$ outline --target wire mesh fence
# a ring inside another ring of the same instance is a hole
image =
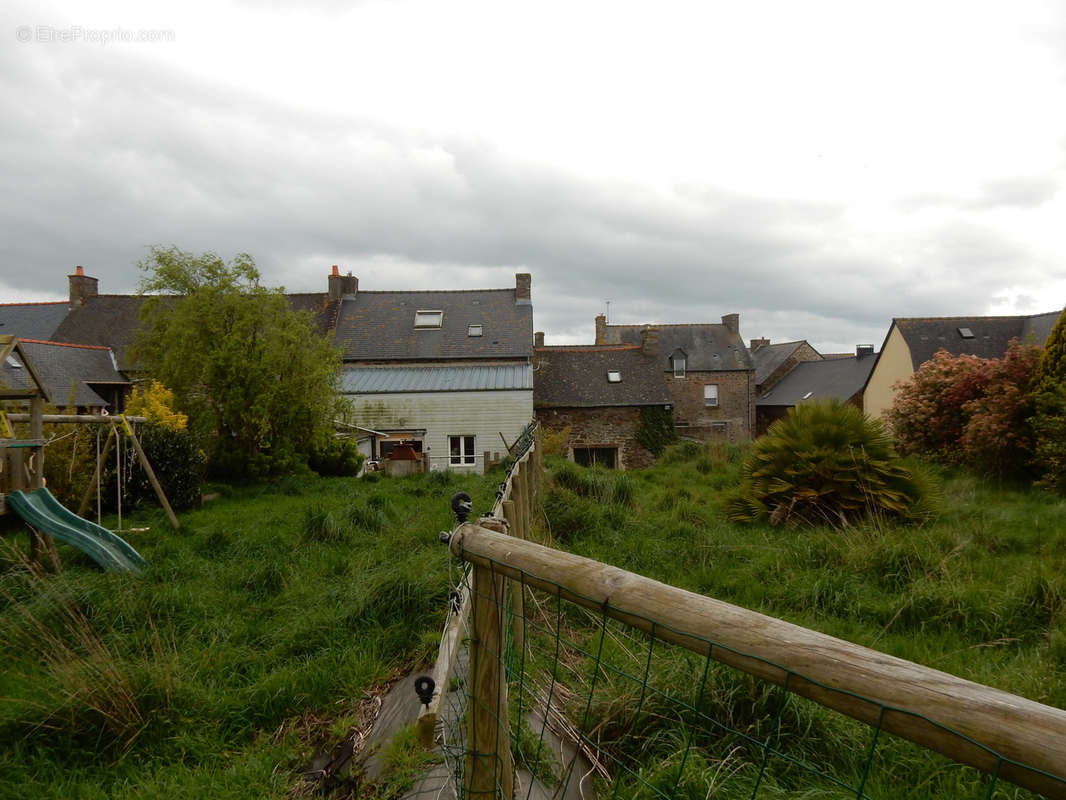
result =
[[[729,647],[707,639],[703,653],[662,641],[660,623],[646,618],[644,630],[612,618],[607,603],[596,612],[571,601],[573,587],[555,584],[555,591],[533,588],[530,581],[503,578],[516,573],[510,565],[489,564],[487,580],[473,581],[469,665],[457,671],[439,727],[441,745],[456,797],[759,798],[1029,798],[1043,796],[1007,781],[1020,778],[1050,797],[1066,796],[1066,779],[1022,764],[939,724],[920,713],[821,685],[787,668],[781,685],[746,674],[716,660]],[[888,733],[884,721],[907,716],[984,757],[991,770],[984,773]],[[870,726],[794,693],[801,683],[880,709]],[[487,751],[476,727],[501,724],[509,731],[499,754]],[[505,677],[506,692],[473,691],[473,677],[492,670]],[[487,615],[495,615],[500,631],[498,643],[479,634]],[[524,613],[515,614],[517,592],[525,594]],[[537,575],[538,588],[552,582]]]

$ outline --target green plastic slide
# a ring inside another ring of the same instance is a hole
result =
[[[78,516],[61,505],[45,487],[26,493],[15,491],[4,496],[7,503],[25,521],[43,533],[83,551],[106,570],[138,573],[149,565],[126,541],[106,529]]]

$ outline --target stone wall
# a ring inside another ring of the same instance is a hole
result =
[[[618,448],[618,467],[622,469],[641,468],[651,466],[655,460],[654,456],[636,441],[636,432],[640,419],[640,409],[636,407],[603,407],[599,408],[535,408],[535,415],[545,429],[552,431],[567,427],[571,428],[567,445],[567,457],[573,460],[573,448],[578,447],[591,447],[595,446],[614,447]]]
[[[725,439],[731,441],[740,441],[752,438],[755,420],[754,391],[754,371],[713,371],[701,372],[689,370],[683,379],[668,374],[666,380],[674,405],[673,412],[679,435],[709,440],[714,439]],[[718,406],[705,406],[704,401],[704,387],[708,384],[718,385]]]

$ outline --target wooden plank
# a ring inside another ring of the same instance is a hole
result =
[[[435,686],[431,702],[421,708],[416,724],[417,735],[420,743],[425,749],[433,749],[435,742],[435,733],[437,721],[444,696],[448,690],[462,638],[471,609],[471,594],[468,579],[461,588],[456,610],[452,610],[446,623],[435,664],[431,673]]]
[[[470,642],[470,703],[467,711],[468,725],[466,769],[466,798],[504,798],[510,800],[513,796],[513,764],[510,749],[507,685],[502,662],[503,656],[503,577],[488,567],[475,564],[472,570],[473,607],[472,612],[473,631]],[[494,534],[507,539],[512,539],[505,534]]]
[[[710,657],[873,726],[881,722],[882,729],[989,773],[998,771],[998,777],[1053,798],[1066,800],[1066,712],[739,607],[687,591],[592,560],[505,535],[468,523],[460,527],[450,539],[451,552],[483,570],[517,579],[524,574],[525,583],[607,615],[664,640]],[[1028,767],[1001,763],[989,750]]]

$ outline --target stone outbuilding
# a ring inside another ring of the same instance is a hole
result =
[[[580,346],[544,347],[539,333],[534,354],[534,413],[547,434],[568,428],[567,457],[582,465],[600,464],[612,468],[626,469],[650,466],[656,458],[636,440],[643,409],[654,408],[669,412],[673,403],[659,361],[655,338],[645,332],[644,345]]]

